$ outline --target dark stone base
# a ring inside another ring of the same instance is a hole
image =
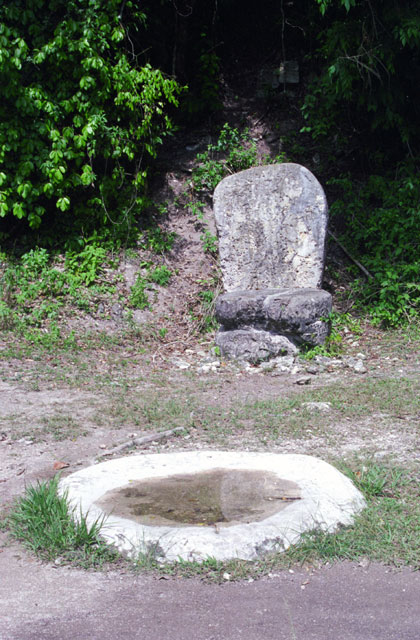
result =
[[[224,357],[241,359],[256,363],[280,355],[296,353],[298,345],[314,346],[323,344],[329,334],[330,328],[327,318],[332,308],[332,299],[330,294],[321,289],[271,289],[251,291],[235,291],[221,295],[216,302],[216,318],[222,327],[216,338],[216,343]]]

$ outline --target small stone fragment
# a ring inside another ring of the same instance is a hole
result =
[[[53,469],[56,470],[60,470],[66,468],[70,466],[70,463],[62,461],[56,461],[53,465]]]
[[[356,373],[363,374],[367,372],[367,370],[362,360],[357,360],[357,362],[355,363],[353,368]]]
[[[303,404],[302,402],[302,407],[312,411],[324,412],[326,413],[330,411],[331,409],[331,403],[327,402],[304,402]]]
[[[349,357],[344,360],[344,364],[349,368],[356,372],[356,373],[363,374],[367,372],[367,370],[362,359],[360,359],[352,357]]]
[[[312,375],[316,375],[319,371],[318,367],[314,366],[310,366],[306,367],[306,372]]]
[[[184,370],[190,368],[190,363],[184,360],[176,358],[175,357],[172,361],[173,364],[178,368],[182,370]]]
[[[111,311],[111,316],[114,321],[120,321],[123,313],[123,308],[121,304],[117,303],[116,303],[112,306]]]

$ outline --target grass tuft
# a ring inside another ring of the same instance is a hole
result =
[[[70,507],[67,494],[59,495],[58,490],[59,475],[47,482],[39,482],[34,486],[28,486],[24,496],[18,499],[9,518],[9,524],[12,535],[23,543],[25,547],[43,559],[50,560],[59,558],[63,562],[69,562],[86,567],[97,566],[116,559],[117,555],[114,551],[110,550],[100,538],[100,532],[105,520],[99,519],[89,526],[84,516],[75,517],[75,508]]]

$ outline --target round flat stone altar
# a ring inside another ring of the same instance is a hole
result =
[[[172,562],[178,560],[201,561],[210,557],[220,560],[235,558],[251,560],[269,551],[282,550],[298,542],[302,533],[316,528],[332,532],[340,525],[352,525],[354,515],[365,506],[364,498],[347,477],[330,465],[312,456],[262,453],[206,451],[134,455],[97,464],[72,474],[60,482],[60,491],[67,491],[70,502],[91,521],[105,516],[106,520],[102,535],[107,542],[129,556],[152,551],[160,561]]]

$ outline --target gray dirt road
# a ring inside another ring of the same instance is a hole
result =
[[[350,563],[342,563],[310,572],[302,570],[291,573],[287,571],[252,582],[225,583],[221,585],[207,584],[199,580],[178,578],[162,579],[145,575],[124,574],[119,571],[96,573],[44,564],[23,554],[20,548],[14,545],[4,547],[0,554],[0,640],[283,640],[420,640],[420,572],[397,571],[378,565],[363,567]]]

